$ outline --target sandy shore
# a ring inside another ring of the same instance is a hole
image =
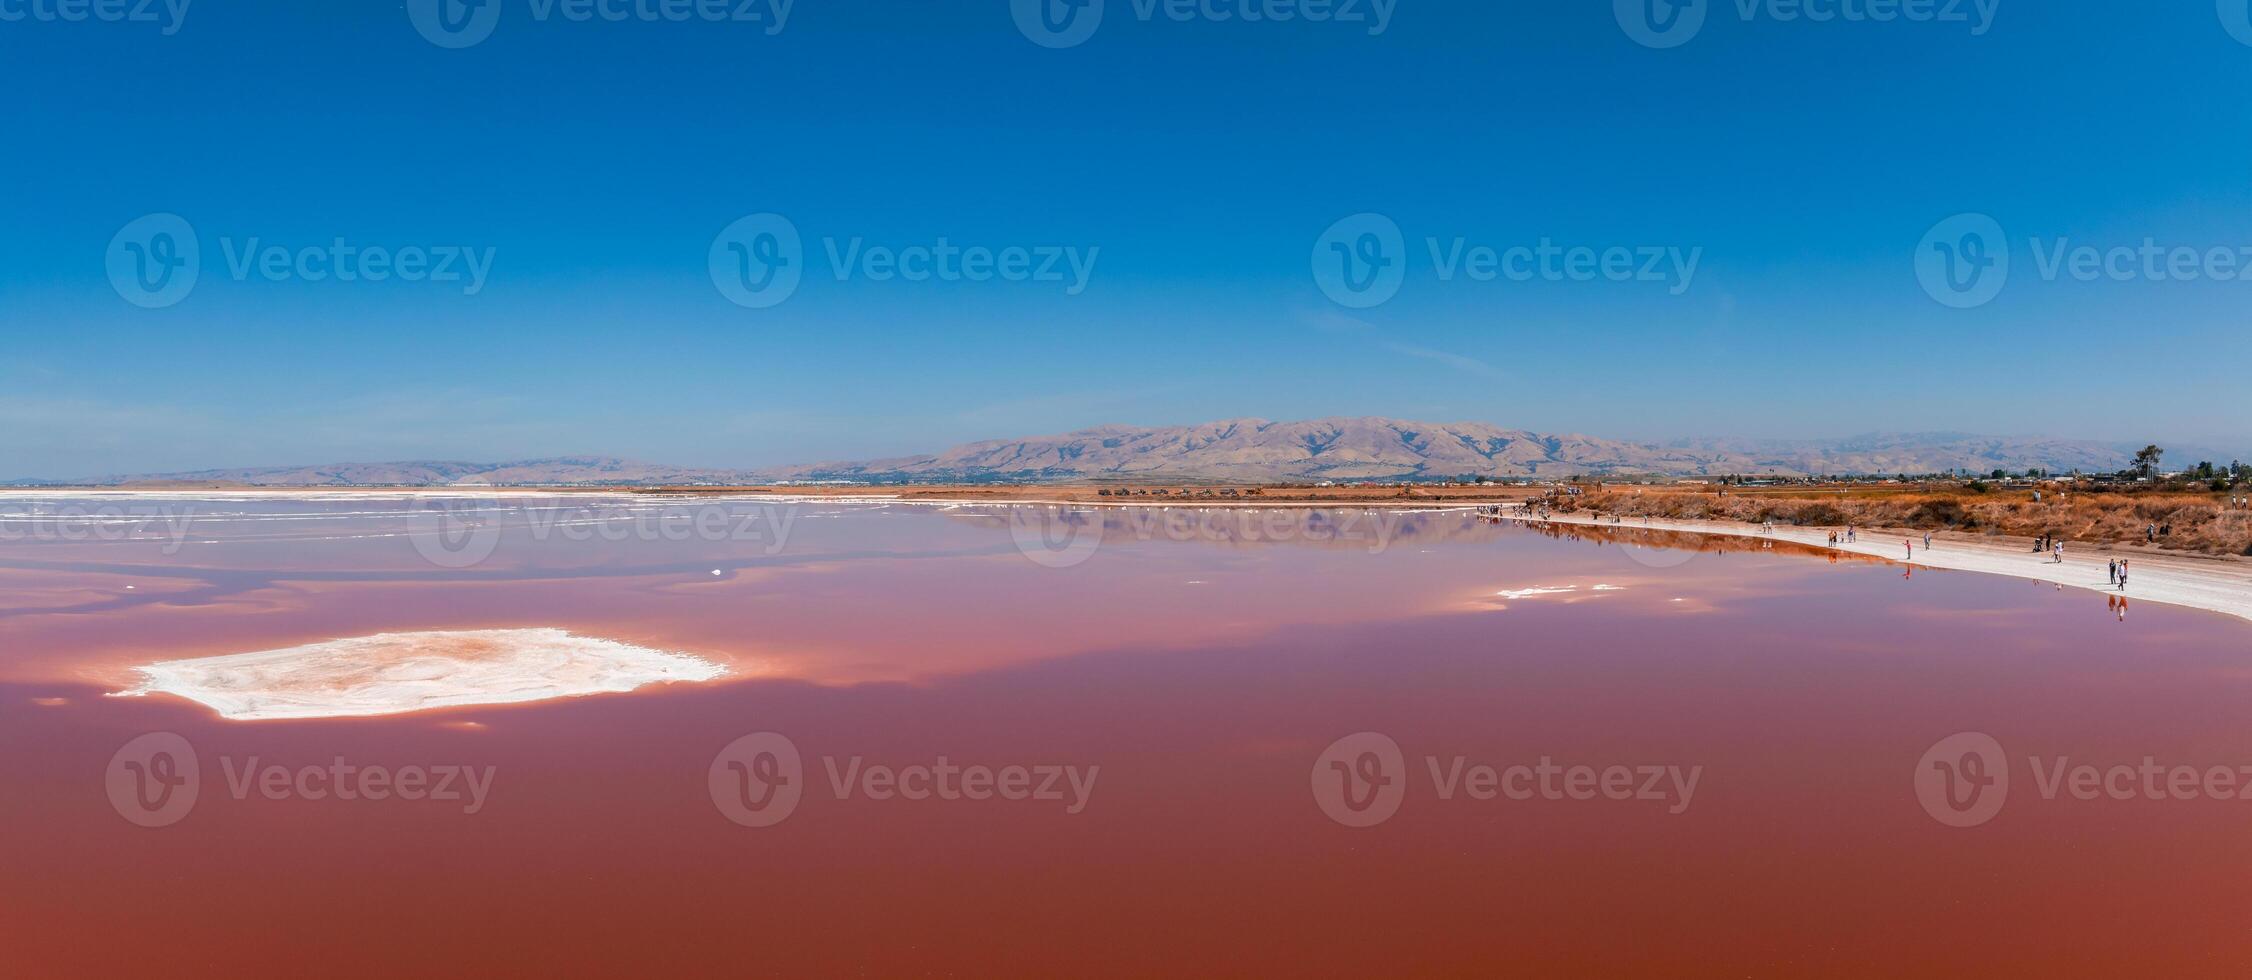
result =
[[[2252,565],[2194,556],[2115,551],[2067,542],[2062,564],[2032,550],[2031,539],[1937,533],[1927,550],[1923,531],[1860,528],[1855,542],[1837,545],[1834,550],[1925,567],[1977,572],[2053,583],[2064,587],[2125,595],[2136,600],[2184,606],[2252,620]],[[1789,542],[1829,549],[1829,528],[1778,525],[1771,535],[1756,525],[1732,522],[1623,518],[1616,524],[1584,515],[1556,515],[1544,520],[1549,524],[1631,527]],[[2115,556],[2131,562],[2130,585],[2124,593],[2107,583],[2107,565]],[[1907,542],[1913,542],[1913,559],[1909,558]]]

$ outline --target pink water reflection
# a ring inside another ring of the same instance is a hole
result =
[[[2243,626],[2214,615],[2139,604],[2124,622],[2097,596],[2018,581],[1741,549],[1673,554],[1480,522],[1462,512],[1410,515],[1377,539],[1153,533],[1107,514],[1092,555],[1060,569],[1027,558],[1004,510],[802,504],[787,537],[573,539],[500,508],[479,518],[505,528],[487,560],[449,569],[416,551],[397,503],[242,501],[170,552],[149,539],[0,542],[0,822],[0,940],[32,975],[106,968],[185,975],[348,961],[358,970],[1103,973],[1251,972],[1901,976],[2230,975],[2252,891],[2241,879],[2252,801],[2041,798],[2020,758],[2007,805],[1985,825],[1956,830],[1928,816],[1912,784],[1922,754],[1944,735],[1984,731],[2011,753],[2098,763],[2252,764]],[[134,664],[389,631],[551,626],[730,662],[737,680],[559,702],[344,721],[224,723],[185,701],[104,699]],[[308,767],[342,756],[362,765],[490,765],[492,797],[477,814],[434,802],[233,798],[221,760]],[[1099,767],[1082,813],[1041,801],[839,798],[825,763],[913,767],[943,755],[956,764]],[[1429,766],[1531,764],[1544,756],[1568,765],[1697,767],[1697,793],[1681,810],[1635,799],[1441,799]],[[152,829],[128,824],[102,793],[113,752],[142,731],[179,732],[204,762],[202,796],[179,824]],[[802,756],[802,804],[772,827],[738,827],[717,808],[706,778],[721,747],[753,731],[782,733]],[[1327,817],[1308,781],[1326,747],[1353,732],[1382,733],[1404,752],[1397,814],[1351,829]]]

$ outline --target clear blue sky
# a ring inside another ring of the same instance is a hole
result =
[[[1095,33],[1068,49],[1033,44],[1002,0],[797,0],[778,34],[763,23],[576,22],[534,0],[503,0],[490,37],[458,50],[426,41],[402,2],[199,2],[175,24],[0,20],[6,153],[0,153],[0,478],[347,460],[607,454],[692,464],[753,465],[936,449],[953,441],[1121,424],[1373,414],[1640,438],[1700,435],[1808,437],[1925,429],[2251,445],[2252,282],[2043,280],[2029,239],[2099,246],[2252,247],[2252,47],[2233,38],[2212,4],[2002,0],[1990,22],[1788,22],[1717,0],[1688,44],[1656,50],[1630,39],[1611,0],[1399,0],[1387,25],[1138,17],[1135,0],[1110,0]],[[1083,292],[1055,282],[837,280],[823,241],[879,245],[1066,246],[1100,250]],[[1425,240],[1701,250],[1694,278],[1680,283],[1441,280]],[[237,278],[227,254],[250,243],[324,247],[339,237],[354,247],[492,249],[491,273],[473,297],[459,283]],[[1913,266],[1927,230],[1966,211],[1993,216],[2014,252],[2009,286],[1987,305],[1955,310],[1926,295]],[[1324,295],[1309,264],[1325,228],[1360,211],[1383,214],[1404,230],[1405,283],[1388,303],[1352,310]],[[803,282],[783,303],[748,309],[722,296],[707,262],[717,233],[741,216],[783,214],[804,237]],[[151,310],[124,301],[104,262],[121,228],[153,212],[186,218],[202,254],[193,291]],[[56,0],[0,0],[0,13],[52,7]]]

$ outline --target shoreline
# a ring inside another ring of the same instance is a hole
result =
[[[1829,544],[1830,528],[1780,525],[1770,534],[1757,525],[1739,522],[1623,518],[1616,524],[1585,515],[1528,516],[1519,504],[1511,516],[1526,523],[1666,531],[1783,542],[1915,567],[1999,575],[2162,604],[2186,607],[2252,621],[2252,568],[2224,558],[2160,552],[2128,551],[2066,541],[2064,563],[2032,550],[2030,538],[1990,537],[1934,532],[1932,548],[1923,546],[1923,532],[1892,528],[1857,528],[1857,542]],[[2106,564],[2114,558],[2125,558],[2131,565],[2130,586],[2123,592],[2105,582]],[[1914,557],[1909,559],[1904,542],[1914,542]]]
[[[1524,512],[1532,488],[1452,488],[1454,493],[1402,497],[1387,488],[1292,488],[1295,494],[1224,497],[1176,496],[1127,499],[1091,497],[1085,487],[1030,488],[1011,486],[994,488],[792,487],[539,488],[533,487],[240,487],[0,488],[0,497],[184,497],[237,494],[290,498],[456,496],[579,496],[651,499],[760,499],[806,503],[1115,508],[1371,509],[1466,512],[1498,504],[1508,516],[1524,522],[1602,528],[1633,528],[1785,542],[1820,550],[1927,568],[1999,575],[2217,613],[2252,622],[2252,564],[2232,557],[2066,541],[2066,560],[2060,565],[2033,551],[2029,537],[1934,531],[1934,548],[1923,547],[1924,530],[1868,528],[1856,543],[1829,544],[1829,526],[1778,525],[1772,535],[1745,521],[1623,518],[1617,525],[1578,513],[1531,517]],[[2132,564],[2131,586],[2123,593],[2105,583],[2105,563],[2122,557]],[[1911,559],[1902,543],[1913,540],[1916,547]]]

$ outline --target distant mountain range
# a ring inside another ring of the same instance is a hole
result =
[[[1877,474],[2040,468],[2108,472],[2126,466],[2139,446],[2034,438],[1995,438],[1952,433],[1872,435],[1836,440],[1792,441],[1724,439],[1639,443],[1575,434],[1544,434],[1479,423],[1444,424],[1377,418],[1333,418],[1296,422],[1239,419],[1192,426],[1148,428],[1110,426],[1047,437],[969,443],[935,455],[781,468],[765,475],[784,480],[1053,481],[1114,478],[1271,482],[1321,480],[1435,480],[1466,476],[1557,477],[1574,475]],[[2199,449],[2169,451],[2172,462],[2187,462]]]
[[[2105,473],[2126,467],[2139,445],[1942,433],[1869,435],[1835,440],[1688,439],[1657,443],[1620,441],[1575,434],[1549,435],[1476,423],[1439,424],[1378,418],[1331,418],[1294,422],[1242,419],[1173,427],[1108,426],[1057,435],[970,443],[929,455],[748,470],[683,468],[604,457],[566,457],[491,464],[433,461],[217,470],[64,481],[24,481],[52,485],[171,485],[364,486],[745,484],[795,482],[1056,482],[1098,480],[1164,480],[1251,483],[1589,476],[1850,475],[2040,469]],[[2167,463],[2229,462],[2230,455],[2193,447],[2169,447]]]

